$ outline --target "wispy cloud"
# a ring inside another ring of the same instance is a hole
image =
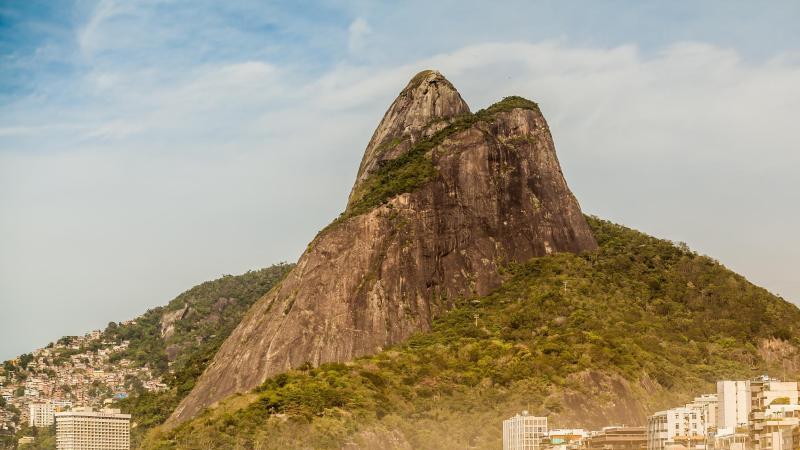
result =
[[[367,140],[387,106],[416,70],[438,68],[455,84],[475,111],[507,95],[523,95],[540,103],[549,121],[567,179],[586,210],[699,248],[786,297],[800,301],[800,283],[791,269],[800,257],[800,241],[795,239],[800,213],[787,205],[800,204],[800,155],[793,146],[800,99],[800,60],[792,50],[753,60],[735,48],[704,42],[679,42],[648,50],[630,41],[615,45],[578,45],[567,39],[515,39],[498,36],[471,42],[480,29],[460,8],[452,25],[470,32],[450,35],[458,44],[439,51],[419,51],[422,42],[446,39],[448,33],[397,33],[376,11],[329,11],[297,20],[288,12],[245,3],[210,14],[207,5],[166,14],[178,4],[157,2],[97,2],[72,31],[72,49],[45,42],[30,77],[32,87],[0,106],[0,296],[18,319],[0,322],[3,337],[47,329],[54,337],[129,317],[204,279],[296,257],[316,231],[341,210]],[[58,305],[79,302],[98,314],[64,320]],[[442,25],[420,16],[414,30],[429,30]],[[61,60],[80,59],[63,68]],[[27,316],[45,326],[32,327]]]
[[[367,21],[361,17],[357,17],[350,25],[348,29],[349,35],[348,44],[348,48],[351,53],[357,53],[361,51],[366,44],[366,41],[372,30]]]
[[[91,58],[95,52],[113,43],[113,35],[104,33],[104,27],[108,21],[117,15],[121,14],[125,5],[129,8],[133,7],[133,3],[121,3],[114,0],[102,0],[97,3],[85,24],[77,32],[77,39],[80,50],[84,57]]]

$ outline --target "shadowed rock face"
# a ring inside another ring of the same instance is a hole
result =
[[[172,415],[171,424],[193,417],[202,409],[231,394],[253,389],[268,377],[305,363],[343,362],[402,341],[415,332],[429,329],[433,318],[453,305],[454,300],[475,294],[484,295],[501,285],[500,266],[555,252],[578,252],[596,249],[596,243],[562,175],[548,127],[538,108],[508,108],[474,121],[448,135],[424,155],[435,167],[435,175],[410,191],[395,196],[367,212],[339,221],[316,237],[283,282],[258,301],[226,341],[193,390]],[[469,111],[459,94],[438,72],[428,71],[417,74],[389,109],[367,147],[350,200],[351,205],[366,181],[387,161],[398,157]]]

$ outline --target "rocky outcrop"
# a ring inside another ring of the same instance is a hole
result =
[[[769,339],[763,339],[759,341],[758,349],[758,354],[764,361],[766,368],[769,372],[784,375],[800,372],[800,349],[794,345],[789,341],[778,338],[773,338]]]
[[[437,128],[431,126],[433,120],[440,119],[444,120],[470,113],[469,108],[452,84],[437,71],[427,70],[416,75],[408,84],[390,106],[374,133],[365,151],[350,198],[351,203],[358,187],[385,161],[394,159],[407,151],[414,142],[418,141],[424,132],[431,132]]]
[[[623,424],[637,426],[646,424],[648,415],[652,413],[646,406],[644,400],[647,396],[640,387],[630,382],[618,374],[587,370],[572,374],[568,378],[568,385],[579,387],[579,391],[568,387],[554,392],[545,404],[553,405],[551,410],[541,411],[560,423],[586,427],[590,429],[599,429],[610,424]]]
[[[189,309],[189,305],[185,304],[182,308],[171,312],[165,312],[162,316],[160,322],[160,334],[163,340],[169,339],[174,334],[176,322],[182,320],[186,315]]]
[[[315,238],[288,277],[254,305],[224,344],[191,393],[173,413],[171,424],[187,419],[226,396],[254,388],[270,376],[305,363],[343,362],[399,342],[418,331],[429,329],[433,319],[460,298],[486,294],[501,284],[500,267],[555,252],[580,252],[597,248],[577,202],[564,180],[546,121],[534,103],[519,98],[506,100],[472,115],[454,87],[437,72],[427,71],[416,76],[393,103],[368,145],[345,214]]]

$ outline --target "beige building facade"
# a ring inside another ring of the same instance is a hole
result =
[[[30,427],[49,427],[54,423],[55,413],[65,410],[71,406],[71,401],[49,400],[50,401],[36,402],[29,404],[29,412],[28,419]]]
[[[503,422],[503,450],[538,450],[542,448],[543,444],[542,440],[547,437],[547,417],[530,416],[527,411],[523,412]]]
[[[733,434],[738,427],[748,425],[751,405],[750,381],[746,380],[724,380],[717,382],[717,398],[718,402],[717,421],[717,429],[721,432],[728,434]]]
[[[29,427],[48,427],[54,423],[55,406],[50,402],[35,402],[29,404]]]
[[[55,413],[56,431],[56,442],[57,450],[130,450],[130,414],[121,414],[119,410],[113,409],[106,409],[94,412],[91,408],[76,408],[68,412]]]

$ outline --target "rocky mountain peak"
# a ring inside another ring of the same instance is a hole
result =
[[[581,253],[598,247],[576,200],[563,177],[547,122],[534,102],[518,97],[509,97],[473,114],[453,86],[437,71],[425,71],[415,76],[390,106],[367,147],[346,211],[312,241],[291,272],[271,291],[255,303],[240,324],[226,340],[193,389],[174,412],[170,422],[174,424],[195,416],[199,411],[232,394],[253,389],[269,377],[307,363],[345,362],[401,342],[419,331],[430,330],[433,319],[454,306],[461,299],[487,294],[502,285],[502,267],[552,253],[564,252]]]
[[[353,189],[354,192],[383,162],[397,158],[404,153],[436,122],[445,125],[448,119],[470,112],[469,107],[452,84],[439,72],[434,70],[424,70],[414,76],[390,106],[374,133],[366,148]]]

